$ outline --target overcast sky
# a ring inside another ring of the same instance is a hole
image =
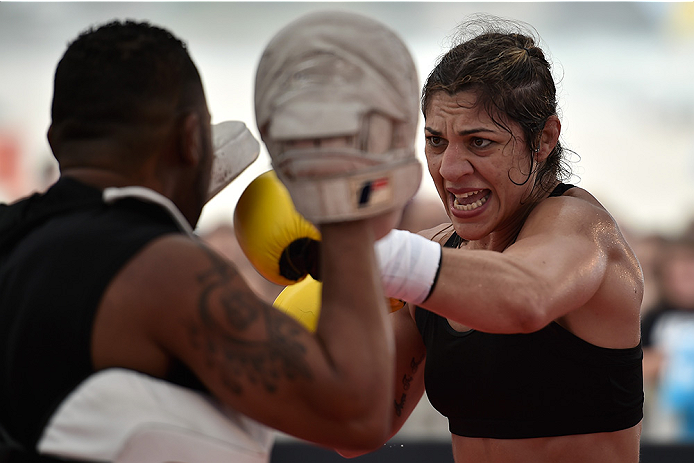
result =
[[[446,51],[447,38],[468,13],[485,12],[532,23],[543,38],[559,81],[563,144],[574,151],[574,182],[596,194],[622,225],[634,231],[670,234],[682,228],[694,215],[694,3],[617,2],[463,3],[407,2],[326,3],[258,2],[52,3],[0,2],[0,127],[17,135],[27,167],[33,172],[52,162],[45,136],[48,127],[53,71],[69,41],[89,26],[117,18],[146,20],[167,28],[186,41],[203,77],[213,121],[242,120],[257,135],[253,110],[254,71],[264,46],[281,27],[307,12],[324,9],[347,9],[372,16],[394,29],[410,47],[423,80],[439,55]],[[231,218],[235,203],[244,188],[254,177],[270,168],[269,159],[264,149],[257,162],[206,207],[200,224],[203,228]],[[427,174],[419,192],[433,196],[433,186]],[[419,137],[418,152],[423,152],[423,139]]]

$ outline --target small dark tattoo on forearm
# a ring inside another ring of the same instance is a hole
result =
[[[244,380],[252,386],[261,386],[268,392],[274,392],[282,379],[312,378],[310,368],[305,358],[306,349],[298,337],[301,331],[252,294],[231,267],[212,252],[205,248],[210,260],[211,267],[197,276],[201,287],[198,299],[198,312],[200,323],[192,324],[190,329],[191,341],[195,347],[204,350],[208,366],[217,368],[226,387],[236,394],[243,394]]]
[[[425,357],[424,355],[418,360],[417,360],[413,357],[410,362],[411,369],[412,373],[416,373],[418,369],[420,364],[424,361]]]
[[[414,378],[413,374],[417,372],[419,366],[424,360],[425,356],[422,356],[418,361],[413,357],[410,362],[411,374],[404,374],[401,380],[402,390],[405,391],[401,394],[400,401],[394,399],[394,405],[396,416],[400,417],[405,406],[407,397],[406,391],[408,391],[412,382]]]
[[[394,402],[395,412],[398,417],[402,416],[402,411],[405,405],[407,396],[405,393],[402,393],[399,403],[396,399]]]
[[[406,391],[409,389],[410,385],[411,382],[413,378],[412,376],[404,375],[401,382],[402,382],[403,390]]]

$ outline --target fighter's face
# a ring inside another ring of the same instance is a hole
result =
[[[530,168],[528,149],[519,126],[511,122],[507,124],[510,131],[498,125],[483,108],[476,105],[476,95],[472,92],[461,92],[454,95],[440,92],[433,96],[426,112],[425,134],[426,140],[425,149],[429,170],[443,204],[458,234],[467,239],[474,240],[505,229],[514,230],[523,214],[522,206],[533,183],[532,178],[526,183]]]

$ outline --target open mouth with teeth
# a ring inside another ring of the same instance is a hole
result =
[[[490,196],[491,192],[486,189],[482,189],[454,196],[453,206],[456,210],[465,211],[471,211],[480,207],[486,203]]]

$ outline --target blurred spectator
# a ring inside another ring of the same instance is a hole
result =
[[[659,429],[655,438],[685,441],[694,441],[694,229],[691,228],[675,239],[665,241],[655,267],[655,273],[660,291],[659,300],[653,307],[645,311],[642,322],[642,336],[644,351],[644,382],[653,387],[651,420],[659,423],[650,430]]]
[[[29,156],[22,143],[21,130],[15,128],[13,124],[0,121],[0,203],[11,203],[18,199],[29,195],[35,192],[43,192],[57,180],[59,174],[57,162],[49,152],[43,154],[42,161],[33,166]]]

